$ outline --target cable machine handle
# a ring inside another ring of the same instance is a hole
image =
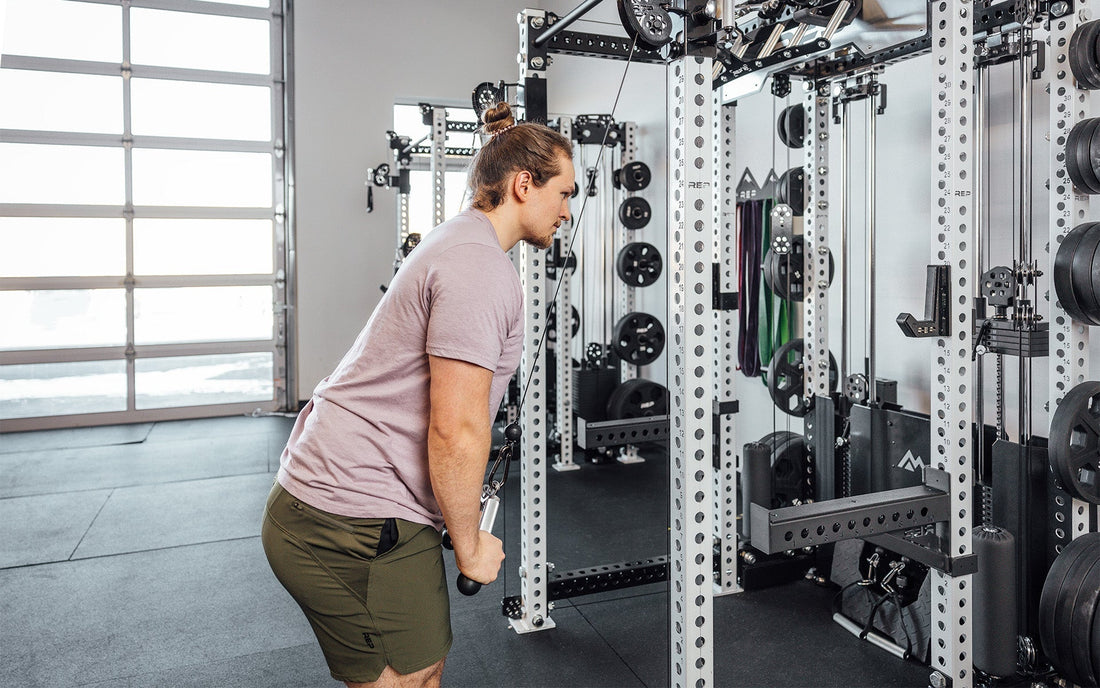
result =
[[[483,506],[479,527],[480,531],[492,532],[499,507],[500,499],[495,495],[486,500]],[[482,584],[467,577],[460,573],[457,580],[457,588],[463,595],[471,596],[477,593],[481,589]]]

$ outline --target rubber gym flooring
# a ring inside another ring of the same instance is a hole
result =
[[[304,617],[268,569],[259,539],[260,515],[293,419],[238,417],[0,435],[0,685],[24,688],[36,686],[325,687],[342,686],[331,679]],[[513,470],[496,533],[504,533],[507,556],[501,580],[468,599],[451,590],[455,642],[444,672],[444,686],[499,687],[541,686],[624,687],[668,685],[668,590],[664,583],[559,601],[551,614],[557,628],[525,635],[513,633],[499,609],[502,596],[519,594],[519,474]],[[929,669],[896,658],[854,638],[830,621],[831,590],[802,581],[715,599],[715,686],[889,686],[924,688]],[[558,572],[665,554],[667,546],[667,464],[659,447],[644,449],[645,463],[591,465],[569,472],[548,471],[547,551]]]

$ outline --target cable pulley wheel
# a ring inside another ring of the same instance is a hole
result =
[[[803,105],[799,103],[785,108],[781,111],[777,119],[777,133],[780,140],[787,147],[796,149],[803,148],[805,144],[805,110]]]
[[[614,329],[615,335],[611,348],[624,362],[634,365],[647,365],[655,361],[663,351],[665,343],[665,332],[663,326],[655,316],[641,312],[630,312],[620,319]]]
[[[382,163],[372,171],[372,181],[375,186],[386,186],[389,182],[390,166],[386,163]]]
[[[557,343],[557,330],[556,305],[550,312],[548,316],[546,337],[548,342],[553,343]],[[580,323],[579,312],[575,306],[571,306],[570,338],[574,338],[578,334]]]
[[[1052,279],[1057,298],[1061,306],[1073,319],[1089,325],[1100,325],[1100,311],[1096,307],[1100,302],[1100,266],[1097,262],[1097,236],[1100,232],[1100,223],[1083,223],[1067,233],[1057,248]],[[1090,245],[1093,251],[1088,251]]]
[[[1051,422],[1048,445],[1048,452],[1053,472],[1064,489],[1073,497],[1095,504],[1100,504],[1100,381],[1085,381],[1068,392],[1056,409]]]
[[[1046,657],[1062,675],[1080,685],[1096,685],[1096,666],[1100,658],[1095,650],[1097,643],[1097,601],[1100,591],[1096,584],[1100,577],[1100,533],[1086,533],[1072,540],[1055,559],[1044,581],[1041,593],[1038,614],[1039,638]],[[1074,635],[1075,630],[1083,635]]]
[[[645,227],[649,222],[651,218],[651,209],[650,205],[644,198],[638,197],[631,197],[625,199],[619,208],[618,214],[620,221],[628,230],[636,230]]]
[[[618,255],[616,262],[616,274],[627,284],[634,287],[644,287],[654,284],[660,276],[663,268],[663,263],[660,252],[654,245],[644,242],[632,242],[625,245]]]
[[[661,7],[661,3],[642,0],[618,0],[617,7],[620,19],[626,32],[642,49],[652,51],[658,50],[671,41],[671,33],[672,23],[669,13]]]
[[[782,411],[796,417],[805,417],[813,407],[813,397],[805,398],[803,392],[805,378],[804,361],[804,340],[800,338],[790,340],[776,351],[771,360],[768,372],[768,389],[773,402]],[[839,375],[835,359],[830,352],[829,359],[829,391],[835,391]]]
[[[639,161],[635,161],[626,164],[621,169],[614,171],[614,182],[617,188],[621,187],[629,192],[635,192],[645,189],[650,183],[652,178],[652,174],[649,167],[644,163]]]
[[[1091,21],[1078,25],[1071,37],[1068,48],[1068,54],[1071,71],[1079,86],[1087,90],[1093,90],[1100,89],[1100,48],[1097,44],[1097,38],[1100,33],[1100,21]]]
[[[667,415],[669,407],[669,392],[664,386],[650,380],[636,378],[624,382],[614,389],[608,399],[607,406],[607,417],[611,420]]]
[[[805,203],[804,196],[804,169],[800,167],[793,167],[784,172],[779,178],[777,186],[777,201],[781,204],[789,205],[794,216],[803,216]]]
[[[491,82],[482,82],[476,86],[472,93],[472,105],[478,119],[480,121],[482,116],[485,111],[495,106],[500,102],[504,101],[504,93],[498,86]]]

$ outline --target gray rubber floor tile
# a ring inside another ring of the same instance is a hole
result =
[[[115,489],[73,555],[77,559],[241,538],[258,536],[263,508],[273,482],[271,473]]]
[[[569,607],[553,612],[557,628],[520,635],[513,631],[499,610],[480,610],[465,614],[451,613],[455,640],[444,670],[443,684],[449,688],[461,687],[480,688],[553,688],[562,687],[591,688],[632,688],[646,685],[575,609]]]
[[[64,561],[69,558],[108,498],[110,490],[99,490],[64,494],[5,499],[0,499],[0,547],[0,568]]]
[[[93,683],[81,684],[82,688],[146,688],[150,686],[169,686],[176,688],[333,688],[344,685],[331,678],[318,644],[312,643],[264,652],[226,660],[146,673],[134,676]]]
[[[305,617],[271,573],[258,538],[239,540],[0,571],[0,686],[66,686],[123,680],[153,671],[171,672],[179,668],[201,666],[315,642]]]
[[[144,441],[152,428],[152,423],[133,424],[80,428],[70,428],[0,434],[0,454],[4,454],[49,449],[58,449],[118,445],[136,443]]]
[[[112,446],[34,451],[0,455],[0,498],[173,482],[223,476],[268,472],[269,437],[261,434],[238,437],[224,437],[200,435],[200,439],[182,440],[170,442],[149,442]]]

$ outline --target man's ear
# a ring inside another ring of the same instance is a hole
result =
[[[518,200],[522,201],[526,201],[530,193],[533,186],[533,177],[529,171],[519,171],[513,179],[513,190]]]

